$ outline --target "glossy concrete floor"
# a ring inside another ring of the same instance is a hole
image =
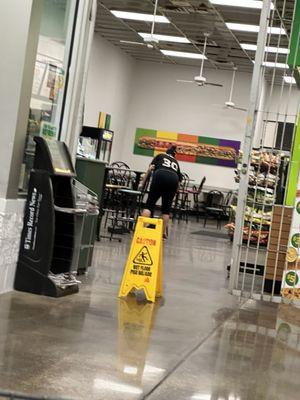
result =
[[[130,399],[169,400],[299,400],[300,384],[299,378],[300,362],[300,312],[292,307],[251,301],[241,301],[227,293],[226,266],[230,258],[230,244],[226,240],[190,234],[202,228],[194,223],[174,223],[170,240],[164,244],[164,298],[154,305],[130,297],[126,300],[118,300],[117,294],[129,246],[129,238],[121,243],[104,241],[97,245],[93,267],[82,283],[80,293],[66,298],[54,299],[14,292],[0,296],[0,389],[65,399],[125,400]]]

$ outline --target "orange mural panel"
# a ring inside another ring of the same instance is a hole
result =
[[[198,143],[198,136],[185,134],[178,134],[178,138],[177,140],[181,142],[196,143]]]

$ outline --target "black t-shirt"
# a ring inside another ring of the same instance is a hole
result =
[[[158,169],[163,169],[177,173],[178,176],[180,181],[182,179],[179,165],[176,159],[172,156],[168,154],[164,153],[157,155],[153,160],[151,164],[155,166],[155,171],[160,170]]]

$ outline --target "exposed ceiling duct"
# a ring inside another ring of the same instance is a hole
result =
[[[260,10],[240,7],[213,6],[209,0],[159,0],[158,7],[158,14],[166,17],[171,23],[157,24],[155,28],[155,34],[187,38],[192,43],[181,43],[161,41],[159,47],[153,50],[148,49],[146,45],[134,46],[133,42],[144,42],[138,33],[148,33],[151,29],[151,22],[135,21],[116,18],[109,10],[118,10],[149,14],[153,14],[154,0],[98,0],[98,13],[95,27],[95,31],[133,57],[138,60],[150,62],[170,63],[183,65],[198,66],[197,59],[176,58],[164,55],[159,51],[162,49],[188,53],[200,53],[203,47],[204,33],[210,33],[207,48],[208,61],[205,68],[231,69],[234,64],[239,71],[252,73],[255,51],[247,51],[241,47],[241,43],[256,44],[257,38],[257,33],[230,31],[224,22],[233,22],[242,24],[259,25]],[[285,10],[284,26],[288,34],[291,28],[291,18],[293,14],[294,0],[277,0],[276,4],[280,14],[283,6]],[[284,35],[280,37],[272,34],[269,46],[288,48],[288,37]],[[276,78],[278,82],[282,82],[283,71],[276,71]],[[277,62],[285,63],[285,54],[279,54]],[[280,18],[275,18],[272,26],[280,26]],[[271,54],[268,59],[274,62],[276,55]],[[272,71],[266,75],[271,77]]]

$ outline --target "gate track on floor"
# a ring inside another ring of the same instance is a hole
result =
[[[39,396],[27,395],[19,393],[15,393],[6,391],[4,391],[0,389],[0,400],[70,400],[68,399],[56,398],[44,396]]]

